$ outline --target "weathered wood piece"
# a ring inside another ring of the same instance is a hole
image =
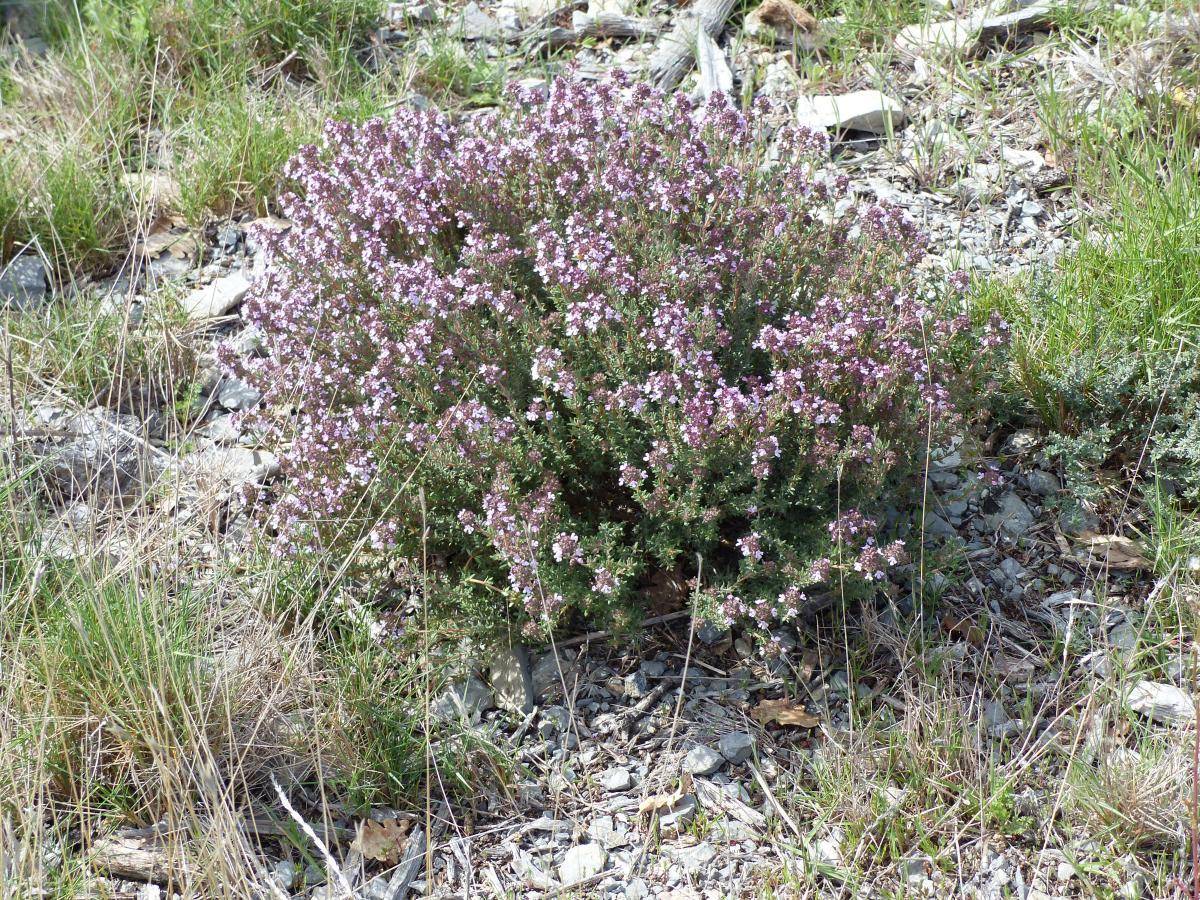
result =
[[[715,40],[723,28],[735,5],[734,0],[699,0],[696,4],[678,14],[671,29],[659,38],[653,51],[649,63],[650,78],[657,87],[668,91],[676,88],[695,63],[698,31],[702,30]]]
[[[700,89],[702,96],[706,99],[716,91],[732,96],[734,77],[728,61],[724,52],[707,32],[700,29],[697,33],[697,60],[700,72]]]

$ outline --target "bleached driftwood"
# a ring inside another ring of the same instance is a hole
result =
[[[711,38],[715,40],[723,28],[735,5],[734,0],[699,0],[696,4],[678,14],[671,29],[659,38],[649,61],[649,72],[651,80],[661,89],[670,90],[677,86],[695,63],[698,33],[701,29]]]
[[[730,96],[733,90],[733,73],[724,52],[707,32],[701,29],[697,33],[697,60],[700,72],[700,93],[706,99],[712,94],[719,91]]]

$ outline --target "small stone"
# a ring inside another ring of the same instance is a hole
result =
[[[388,22],[394,27],[401,27],[410,23],[431,24],[437,20],[437,11],[433,4],[427,3],[398,3],[394,2],[388,4],[386,17]]]
[[[688,794],[682,798],[667,812],[660,815],[659,824],[664,831],[678,830],[686,826],[695,816],[697,805],[694,795]]]
[[[952,538],[958,535],[957,529],[943,516],[931,510],[927,510],[924,519],[924,529],[927,536],[941,538]]]
[[[524,647],[516,646],[504,646],[494,652],[489,671],[489,678],[498,708],[524,715],[533,709],[535,703],[531,671],[528,654]]]
[[[1031,528],[1035,521],[1035,517],[1023,500],[1016,493],[1009,491],[998,500],[998,507],[995,511],[984,516],[985,527],[990,531],[1002,531],[1014,539],[1023,535]]]
[[[369,879],[356,890],[356,900],[392,900],[394,895],[390,888],[391,877],[380,874]]]
[[[240,270],[216,279],[206,285],[196,289],[183,299],[182,304],[189,318],[196,320],[224,316],[241,303],[251,287],[250,282]]]
[[[242,447],[210,447],[185,456],[181,461],[183,468],[191,475],[209,482],[218,481],[233,488],[248,484],[261,484],[279,473],[279,459],[272,452]]]
[[[644,673],[648,678],[660,678],[665,674],[666,668],[665,663],[660,660],[644,660],[640,666],[640,671]]]
[[[905,122],[904,106],[897,100],[877,90],[863,90],[840,95],[819,95],[809,98],[800,98],[797,107],[797,117],[800,124],[822,129],[853,130],[882,134],[902,128]]]
[[[592,820],[588,826],[587,833],[589,838],[607,850],[611,850],[617,847],[626,846],[632,842],[632,837],[628,831],[617,829],[613,815],[604,815]]]
[[[1054,22],[1054,11],[1049,5],[1035,4],[1022,9],[996,16],[989,16],[978,20],[978,39],[981,44],[991,43],[1028,33],[1049,28]]]
[[[1121,888],[1118,896],[1124,900],[1140,900],[1145,896],[1148,880],[1145,874],[1141,873],[1135,873]]]
[[[844,840],[844,833],[840,828],[834,827],[823,837],[814,843],[812,853],[813,862],[821,866],[836,868],[840,868],[843,863],[842,844]]]
[[[884,801],[886,806],[889,810],[893,810],[901,806],[904,802],[908,795],[908,790],[897,785],[888,785],[883,792]]]
[[[239,357],[249,357],[259,355],[264,355],[266,350],[264,333],[256,327],[251,326],[244,329],[229,340],[229,345]]]
[[[237,225],[227,224],[218,228],[217,235],[217,244],[219,248],[227,254],[231,254],[236,251],[242,242],[243,238],[243,232]]]
[[[633,784],[632,775],[628,769],[620,767],[608,768],[601,776],[600,783],[607,792],[621,792],[629,790]]]
[[[608,854],[599,843],[587,843],[570,848],[566,853],[558,869],[560,881],[567,887],[585,881],[602,872],[607,864]]]
[[[1060,882],[1069,882],[1076,874],[1076,869],[1070,862],[1062,861],[1057,865],[1056,872],[1056,879]]]
[[[475,676],[471,676],[464,680],[451,686],[430,705],[431,712],[437,717],[448,720],[462,718],[472,722],[477,722],[483,713],[495,706],[491,690]]]
[[[47,491],[53,500],[62,502],[82,500],[98,507],[122,505],[144,493],[151,470],[151,462],[142,444],[129,435],[136,424],[126,422],[124,417],[98,412],[82,414],[69,420],[67,427],[74,437],[64,443],[37,443],[33,446],[41,461],[39,474]]]
[[[288,860],[280,860],[271,867],[269,876],[273,883],[287,893],[295,886],[300,874],[300,868]]]
[[[570,713],[563,706],[551,706],[543,709],[540,714],[540,720],[538,730],[540,737],[548,739],[568,729],[571,719]]]
[[[671,856],[686,874],[695,874],[705,869],[717,856],[717,851],[714,845],[708,842],[703,842],[690,847],[680,848],[674,848],[669,851]]]
[[[492,41],[500,39],[510,34],[512,30],[508,28],[493,16],[483,10],[477,3],[473,0],[464,7],[459,19],[459,25],[462,37],[466,40]]]
[[[752,756],[755,745],[755,741],[751,735],[745,732],[731,732],[721,736],[718,746],[721,754],[730,764],[739,765],[745,762]]]
[[[696,639],[706,646],[714,646],[725,642],[730,636],[730,629],[714,625],[710,623],[705,623],[696,633]]]
[[[1109,645],[1123,655],[1130,655],[1137,649],[1140,638],[1139,629],[1127,620],[1121,620],[1108,633]]]
[[[639,670],[626,676],[623,683],[623,691],[626,696],[637,699],[642,697],[649,691],[649,684],[647,676],[644,671]]]
[[[1196,714],[1195,703],[1190,694],[1176,686],[1143,680],[1137,683],[1129,694],[1128,703],[1131,709],[1161,724],[1173,724],[1194,721]]]
[[[48,294],[48,286],[45,268],[39,257],[29,254],[16,256],[5,265],[0,266],[0,309],[9,308],[24,311],[36,311],[43,306]]]
[[[898,874],[903,881],[910,886],[919,886],[923,884],[932,870],[931,860],[925,856],[916,856],[903,859],[898,865]]]
[[[1024,579],[1028,574],[1026,569],[1016,560],[1010,557],[1006,557],[1000,563],[998,568],[1006,578],[1017,581]]]
[[[698,745],[688,752],[683,764],[684,771],[690,774],[704,776],[713,774],[725,764],[725,757],[711,748],[703,745]]]
[[[217,401],[222,408],[232,411],[246,410],[256,406],[261,399],[261,393],[257,390],[240,379],[227,376],[221,380],[217,393]]]
[[[532,668],[531,674],[535,698],[543,698],[547,692],[557,687],[562,689],[564,682],[570,683],[575,664],[573,660],[564,654],[556,655],[553,651],[540,656]]]
[[[1026,482],[1028,486],[1034,493],[1044,497],[1051,497],[1057,495],[1061,487],[1059,479],[1051,473],[1041,469],[1033,469],[1026,477]]]

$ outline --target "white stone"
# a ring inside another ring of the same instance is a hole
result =
[[[601,784],[608,792],[620,792],[629,790],[632,785],[632,776],[628,769],[619,767],[614,767],[605,771],[601,776]]]
[[[613,815],[604,815],[592,820],[588,825],[587,834],[592,841],[600,844],[604,849],[609,850],[632,843],[633,838],[629,831],[623,828],[618,830]]]
[[[695,775],[707,776],[714,773],[725,764],[725,757],[720,753],[705,745],[698,745],[688,752],[683,765],[684,771]]]
[[[577,884],[603,872],[607,861],[607,852],[599,843],[587,843],[570,848],[566,853],[559,867],[559,877],[564,886]]]
[[[980,42],[985,43],[1048,28],[1053,24],[1054,10],[1048,5],[1037,4],[998,16],[989,16],[978,20]]]
[[[710,843],[704,842],[690,847],[670,850],[672,857],[685,873],[694,874],[704,870],[715,858],[718,850]]]
[[[437,717],[451,720],[459,717],[476,722],[482,713],[494,707],[494,700],[491,690],[473,675],[468,678],[450,687],[436,700],[430,704],[430,710]]]
[[[1195,721],[1195,703],[1191,695],[1174,685],[1152,682],[1144,680],[1137,683],[1129,694],[1128,703],[1132,710],[1162,724],[1171,724]]]
[[[478,3],[471,1],[462,10],[457,22],[459,36],[466,40],[490,40],[498,38],[503,34],[504,29],[496,18],[484,11]]]
[[[667,812],[660,815],[659,824],[664,831],[677,830],[687,825],[695,816],[697,805],[694,795],[688,794],[682,798]]]
[[[273,453],[265,450],[256,450],[239,446],[221,447],[213,446],[184,457],[181,461],[185,469],[196,476],[222,481],[232,486],[247,484],[261,484],[279,472],[279,460]]]
[[[900,30],[893,43],[898,51],[913,57],[945,57],[964,54],[975,46],[978,39],[979,27],[966,20],[956,19],[923,24],[919,23],[906,26]]]
[[[834,868],[840,868],[843,863],[842,845],[844,838],[844,833],[841,828],[834,827],[823,837],[817,840],[813,846],[812,853],[812,859],[817,865]]]
[[[808,98],[800,98],[797,105],[797,118],[800,124],[816,128],[847,130],[857,130],[880,134],[902,128],[905,122],[905,110],[899,101],[877,90],[863,90],[840,95],[819,95]]]
[[[193,291],[183,299],[182,304],[189,318],[198,320],[226,315],[229,311],[242,302],[252,284],[240,270],[216,279],[208,284]]]

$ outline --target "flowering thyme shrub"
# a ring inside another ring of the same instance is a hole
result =
[[[248,316],[265,334],[268,353],[243,372],[264,394],[260,424],[290,442],[283,458],[290,483],[270,510],[285,550],[362,548],[360,558],[411,572],[430,559],[434,593],[462,613],[552,626],[573,610],[597,619],[636,618],[665,584],[692,580],[702,559],[702,589],[714,616],[767,624],[796,615],[815,582],[870,583],[900,561],[903,547],[877,539],[876,505],[889,473],[922,457],[929,426],[946,422],[966,345],[965,319],[941,320],[916,296],[912,268],[923,252],[920,237],[892,210],[877,206],[837,218],[829,214],[843,186],[818,174],[810,161],[825,139],[805,132],[778,135],[770,152],[762,129],[717,97],[698,110],[685,99],[617,81],[596,86],[562,78],[545,99],[516,92],[511,107],[456,125],[434,112],[400,111],[392,121],[329,125],[322,148],[304,148],[290,168],[301,194],[285,199],[294,228],[269,238],[270,265],[248,304]]]

